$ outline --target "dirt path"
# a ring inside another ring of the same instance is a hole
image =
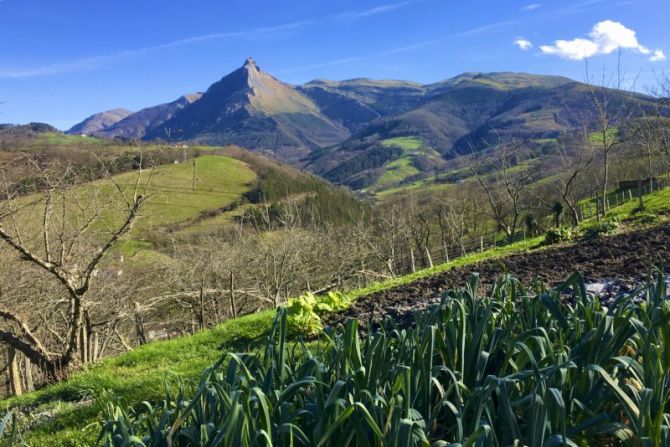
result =
[[[504,273],[511,273],[525,284],[538,279],[551,286],[561,283],[575,271],[579,271],[584,275],[586,282],[596,282],[615,278],[620,283],[634,283],[643,280],[649,271],[650,266],[664,264],[666,273],[670,271],[670,225],[666,224],[637,232],[605,237],[598,240],[578,242],[572,245],[548,249],[533,253],[519,254],[453,269],[432,277],[419,280],[412,283],[359,298],[351,308],[329,319],[329,324],[335,324],[349,318],[357,318],[362,321],[379,320],[388,314],[400,322],[410,319],[412,313],[438,301],[444,291],[464,286],[474,271],[480,273],[482,283],[489,283]]]

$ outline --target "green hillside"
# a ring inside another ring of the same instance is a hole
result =
[[[130,172],[114,176],[110,179],[101,179],[75,188],[73,194],[82,209],[77,218],[92,214],[97,206],[102,209],[101,219],[95,222],[94,229],[98,231],[118,227],[124,218],[124,200],[116,186],[121,188],[125,194],[133,194],[136,183],[142,193],[149,182],[146,192],[147,199],[142,209],[141,216],[131,232],[119,245],[117,250],[131,257],[144,250],[143,256],[151,254],[145,250],[152,248],[146,241],[148,232],[178,224],[187,227],[189,222],[208,213],[223,209],[241,200],[243,195],[251,191],[257,174],[245,163],[230,157],[215,155],[207,155],[196,158],[192,162],[161,165],[153,169],[144,169],[138,181],[138,172]],[[21,197],[16,204],[21,210],[17,218],[25,232],[30,234],[40,230],[35,225],[43,211],[42,194]]]

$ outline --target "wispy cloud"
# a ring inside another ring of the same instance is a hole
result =
[[[539,8],[543,5],[539,3],[532,3],[534,4],[529,4],[525,6],[520,9],[522,11],[531,11]]]
[[[414,4],[423,2],[425,0],[409,0],[400,2],[385,4],[364,10],[349,11],[334,15],[335,18],[352,20],[356,20],[389,12]]]
[[[553,45],[540,45],[541,52],[548,55],[554,55],[562,58],[574,60],[583,60],[593,56],[610,54],[621,49],[631,50],[646,55],[651,54],[650,61],[657,61],[664,60],[665,56],[661,50],[652,51],[638,41],[635,31],[626,27],[622,23],[609,20],[605,20],[594,25],[587,38],[575,38],[571,40],[556,40]]]
[[[425,40],[412,43],[365,55],[355,56],[330,60],[319,63],[276,70],[277,73],[290,73],[310,70],[332,66],[341,65],[363,61],[374,58],[385,57],[408,52],[441,43],[456,38],[470,37],[479,34],[485,33],[491,30],[507,26],[517,23],[518,19],[510,20],[497,22],[465,30],[429,40]]]
[[[267,35],[299,29],[320,20],[313,19],[272,26],[245,30],[197,35],[160,44],[106,54],[98,55],[62,62],[33,67],[0,67],[0,79],[16,79],[57,75],[96,69],[123,59],[152,52],[213,40],[234,39]],[[353,10],[319,19],[343,19],[356,20],[389,12],[414,4],[420,3],[426,0],[407,0],[394,3],[385,4],[365,10]]]
[[[57,75],[95,69],[121,59],[167,49],[206,41],[231,39],[269,35],[298,29],[307,26],[315,21],[308,20],[274,26],[236,31],[217,33],[212,33],[188,37],[161,44],[100,55],[92,56],[69,61],[44,65],[36,67],[22,68],[0,67],[0,79],[13,79]]]

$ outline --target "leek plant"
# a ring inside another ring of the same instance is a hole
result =
[[[670,445],[670,312],[663,276],[604,307],[599,298],[587,293],[582,277],[577,273],[562,285],[552,290],[527,291],[514,277],[506,276],[497,281],[486,296],[478,296],[478,276],[474,276],[465,288],[447,293],[440,303],[416,315],[412,328],[399,327],[389,318],[373,330],[361,331],[355,319],[307,344],[290,338],[286,310],[280,308],[265,342],[256,353],[229,353],[204,372],[197,386],[169,388],[164,402],[130,408],[111,398],[107,400],[99,443],[105,446],[310,446],[318,447],[371,446],[532,446],[623,445],[653,447]]]

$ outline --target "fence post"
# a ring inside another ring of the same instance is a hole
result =
[[[230,310],[232,317],[233,318],[237,318],[237,312],[235,303],[234,288],[234,275],[232,271],[230,273],[229,291],[230,293]]]
[[[415,262],[414,251],[415,250],[411,249],[410,250],[411,266],[413,274],[415,271],[416,273],[416,267]]]
[[[482,235],[480,238],[480,253],[484,251],[484,238]]]
[[[633,194],[631,189],[628,190],[629,196],[629,200],[632,201],[633,199]]]
[[[445,254],[445,258],[447,263],[449,262],[449,256],[448,247],[446,243],[443,243],[443,246]]]

